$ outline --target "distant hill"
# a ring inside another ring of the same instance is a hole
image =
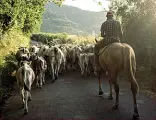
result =
[[[75,7],[67,6],[58,7],[58,6],[52,3],[47,3],[45,7],[45,11],[43,15],[43,23],[42,23],[40,31],[43,32],[53,33],[64,32],[71,34],[75,34],[84,35],[92,34],[92,31],[94,31],[97,33],[95,34],[100,33],[100,27],[103,21],[106,19],[105,16],[106,13],[102,12],[92,12],[79,9]]]

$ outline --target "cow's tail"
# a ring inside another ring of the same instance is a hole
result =
[[[123,49],[124,64],[124,70],[127,72],[128,78],[131,84],[135,89],[136,91],[136,95],[139,91],[139,86],[137,82],[135,77],[136,67],[136,63],[135,54],[133,50],[130,46],[125,46]]]
[[[23,78],[24,88],[25,90],[30,92],[30,90],[26,83],[27,83],[26,68],[25,64],[24,67],[22,70]]]

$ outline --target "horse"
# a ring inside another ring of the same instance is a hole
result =
[[[136,67],[136,62],[135,53],[132,47],[129,45],[125,43],[116,43],[118,42],[110,44],[109,45],[104,47],[99,50],[99,60],[100,66],[102,70],[100,72],[99,71],[97,75],[99,83],[99,95],[102,95],[103,93],[101,85],[101,75],[103,71],[107,70],[109,75],[110,93],[109,98],[112,98],[112,83],[114,86],[114,88],[116,96],[115,102],[112,108],[113,109],[118,109],[119,103],[119,87],[117,79],[119,72],[120,72],[124,71],[128,78],[131,85],[131,89],[133,96],[134,108],[133,119],[137,119],[139,116],[137,104],[136,97],[139,91],[139,86],[137,82],[135,77]],[[96,38],[95,39],[96,43],[94,49],[95,50],[98,44],[98,42]],[[95,53],[94,54],[95,56]]]

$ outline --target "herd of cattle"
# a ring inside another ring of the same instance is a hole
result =
[[[96,75],[96,71],[94,65],[94,53],[93,55],[94,44],[83,45],[63,44],[55,44],[55,43],[51,41],[46,44],[38,45],[32,45],[28,48],[24,47],[19,48],[19,49],[16,54],[16,58],[18,62],[18,70],[16,71],[16,75],[17,83],[20,89],[20,93],[22,97],[24,108],[24,114],[28,113],[28,108],[27,104],[28,100],[31,100],[31,96],[30,92],[31,90],[31,86],[34,81],[36,81],[36,86],[42,88],[42,85],[45,84],[45,77],[46,73],[47,73],[52,76],[52,81],[54,81],[58,79],[59,73],[62,73],[67,71],[68,70],[76,70],[81,71],[81,75],[88,75],[92,74]]]

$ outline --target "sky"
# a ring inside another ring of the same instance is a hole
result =
[[[67,5],[77,7],[83,10],[93,11],[98,12],[99,11],[103,11],[105,7],[106,10],[108,10],[108,8],[109,2],[107,0],[64,0],[66,1],[62,4]],[[98,2],[100,2],[102,3],[102,5],[98,5]],[[96,2],[94,1],[98,1]]]

